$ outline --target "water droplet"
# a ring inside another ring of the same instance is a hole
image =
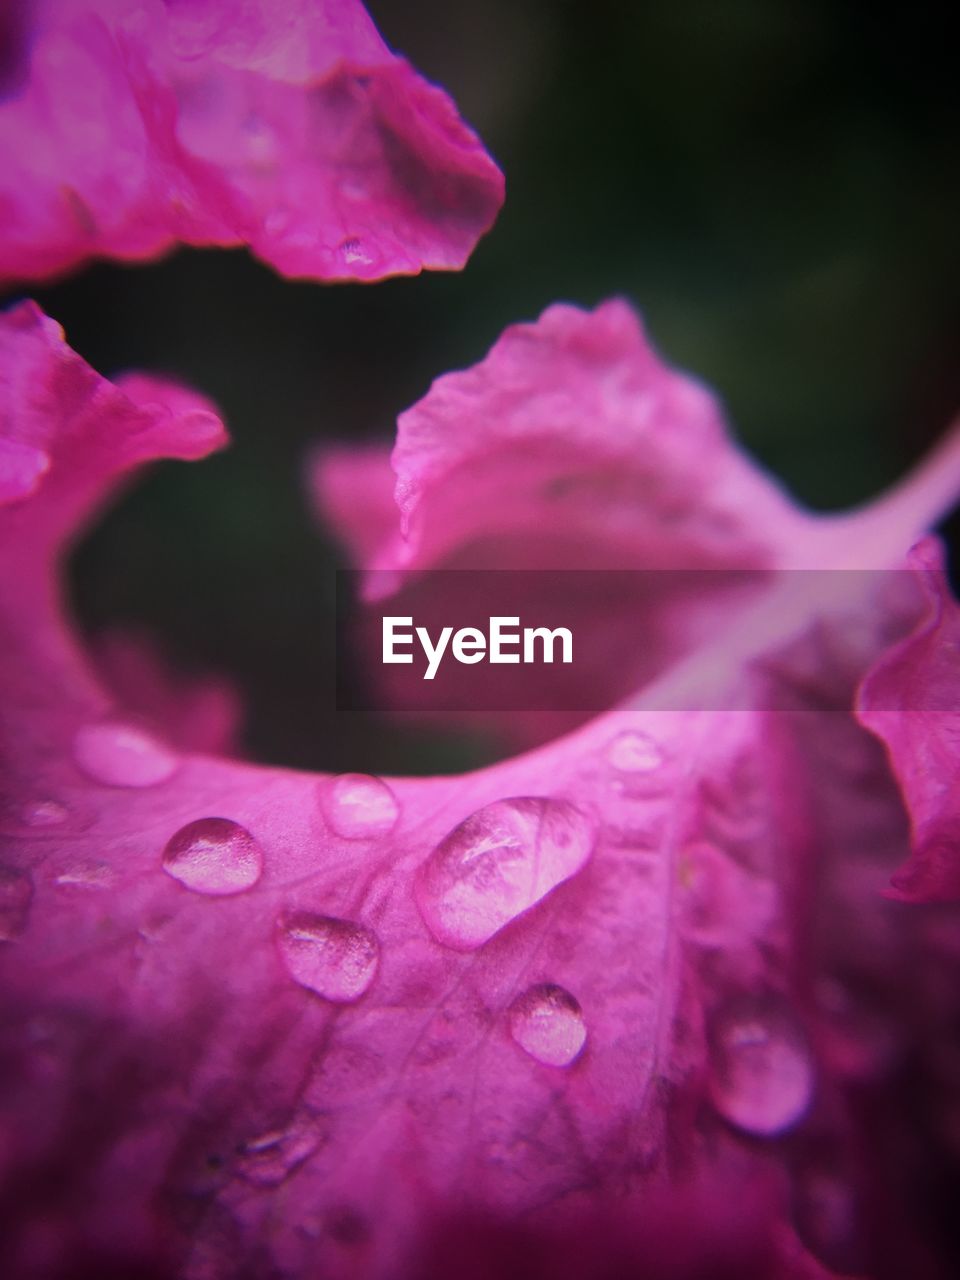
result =
[[[152,786],[167,781],[177,769],[179,761],[175,753],[144,729],[127,723],[107,721],[84,726],[74,737],[74,756],[77,764],[92,780],[106,785],[135,788]]]
[[[179,830],[168,842],[163,852],[163,869],[189,889],[212,895],[227,895],[241,892],[254,886],[262,875],[263,855],[260,845],[246,829],[232,820],[218,817],[208,817],[191,822]]]
[[[23,823],[29,827],[38,829],[59,826],[66,822],[69,815],[67,808],[59,802],[52,800],[44,800],[31,803],[24,807],[21,815]]]
[[[848,1274],[859,1274],[866,1269],[859,1229],[859,1208],[852,1184],[833,1167],[817,1165],[800,1171],[795,1180],[793,1190],[793,1218],[799,1237],[814,1256],[830,1270]]]
[[[114,874],[112,868],[105,863],[92,861],[81,861],[68,867],[55,877],[54,883],[60,886],[74,886],[83,888],[100,889],[108,888],[114,881]]]
[[[342,241],[339,247],[339,253],[345,264],[370,264],[373,260],[363,247],[361,241],[353,236]]]
[[[291,221],[289,212],[284,209],[276,209],[265,216],[264,229],[267,234],[273,236],[279,236],[288,230]]]
[[[275,1186],[280,1184],[308,1159],[326,1141],[326,1128],[318,1116],[309,1115],[298,1118],[290,1125],[265,1132],[242,1146],[236,1169],[246,1180],[261,1186]]]
[[[32,877],[26,872],[8,865],[0,865],[0,942],[13,940],[22,934],[27,925],[34,891]]]
[[[349,839],[362,839],[380,837],[390,832],[396,824],[400,810],[397,799],[390,787],[379,778],[362,774],[344,774],[325,780],[320,786],[320,805],[327,821],[336,834]]]
[[[275,131],[264,121],[256,115],[252,115],[243,122],[243,130],[246,141],[248,154],[252,160],[262,162],[270,161],[275,157],[277,148]]]
[[[441,841],[418,871],[415,887],[416,898],[423,920],[439,942],[459,950],[473,950],[581,869],[590,857],[595,839],[595,826],[578,808],[564,801],[535,797],[521,797],[494,802],[475,812]]]
[[[513,1038],[528,1054],[545,1065],[563,1067],[571,1064],[581,1052],[586,1040],[586,1029],[579,1004],[569,992],[557,985],[546,983],[533,986],[516,999],[510,1009],[510,1028]]]
[[[298,911],[283,918],[279,923],[278,942],[282,958],[290,974],[296,982],[328,1000],[339,1003],[349,1003],[361,997],[372,984],[379,962],[379,945],[375,935],[364,926],[346,920]]]
[[[659,768],[663,761],[663,752],[659,745],[647,734],[634,730],[628,730],[621,733],[610,742],[606,754],[608,763],[621,772],[633,774],[651,772]]]
[[[716,1109],[729,1123],[752,1135],[769,1138],[791,1129],[805,1116],[814,1091],[814,1069],[810,1050],[798,1022],[784,1004],[772,996],[732,1001],[714,1022],[711,1039],[711,1098]]]

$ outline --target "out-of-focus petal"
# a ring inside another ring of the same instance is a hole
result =
[[[229,756],[239,754],[239,736],[242,718],[242,707],[238,692],[223,677],[208,675],[186,675],[179,672],[163,656],[149,634],[138,629],[113,628],[97,635],[91,645],[91,654],[101,680],[120,704],[147,722],[181,750]]]
[[[387,49],[358,0],[199,0],[166,4],[159,0],[52,0],[34,5],[28,76],[0,102],[0,211],[4,228],[0,280],[44,279],[93,257],[150,258],[176,244],[244,245],[283,274],[325,280],[371,280],[433,268],[460,268],[503,204],[503,177],[445,95]]]
[[[523,580],[529,613],[544,621],[556,605],[579,619],[576,646],[597,709],[616,703],[706,644],[755,606],[777,574],[792,575],[795,606],[808,611],[834,571],[850,573],[852,597],[867,585],[854,577],[900,566],[907,547],[960,489],[957,440],[952,439],[903,485],[861,511],[823,517],[803,510],[735,444],[716,398],[696,380],[667,366],[651,347],[632,308],[614,299],[591,312],[567,305],[551,306],[536,322],[510,327],[477,366],[440,377],[421,401],[400,416],[393,457],[396,509],[391,521],[386,502],[386,454],[319,451],[310,467],[316,506],[346,546],[353,564],[368,571],[367,596],[391,598],[391,613],[413,616],[432,633],[465,614],[477,591],[477,579],[450,573],[435,592],[415,571],[429,569],[508,571],[539,570]],[[452,719],[443,682],[420,682],[412,691],[401,670],[367,662],[384,706],[425,719]],[[491,711],[454,719],[492,729],[513,746],[528,746],[584,720],[583,712],[507,715]],[[529,670],[534,707],[548,705],[560,668],[543,666]],[[610,570],[641,570],[628,590]]]
[[[912,561],[925,586],[929,609],[913,633],[881,658],[862,684],[858,705],[859,719],[885,742],[911,815],[913,850],[909,861],[892,878],[892,893],[910,902],[960,901],[960,612],[945,575],[941,547],[930,539],[913,550]]]

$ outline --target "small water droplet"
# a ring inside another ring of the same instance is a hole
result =
[[[261,1186],[277,1186],[305,1162],[326,1140],[326,1130],[320,1117],[309,1115],[298,1118],[289,1125],[265,1132],[242,1146],[236,1170],[248,1181]]]
[[[806,1247],[822,1263],[831,1270],[846,1274],[859,1274],[866,1269],[859,1227],[859,1208],[852,1184],[834,1167],[817,1165],[802,1170],[795,1179],[793,1190],[793,1216],[798,1235]]]
[[[277,209],[266,215],[264,222],[264,229],[267,234],[273,236],[280,236],[289,229],[291,220],[289,212],[283,209]]]
[[[74,886],[83,888],[100,889],[108,888],[114,882],[114,874],[110,866],[102,862],[82,861],[71,865],[55,877],[54,883],[61,886]]]
[[[342,241],[339,246],[339,253],[345,264],[370,264],[373,260],[363,247],[361,241],[353,236]]]
[[[24,807],[21,814],[23,823],[32,828],[39,829],[59,826],[66,822],[69,812],[63,804],[53,800],[43,800],[31,803]]]
[[[350,1003],[360,998],[373,982],[379,962],[379,946],[376,936],[367,928],[351,921],[304,912],[296,912],[282,918],[279,923],[278,942],[283,961],[295,981],[328,1000],[339,1003]]]
[[[747,1133],[769,1138],[793,1128],[803,1117],[812,1099],[815,1076],[810,1050],[800,1025],[784,1003],[772,997],[733,1000],[712,1024],[710,1096],[716,1109],[728,1122]]]
[[[106,721],[83,726],[74,737],[74,757],[78,766],[94,781],[111,786],[139,788],[152,786],[167,781],[180,765],[177,755],[147,731],[137,726],[121,722]]]
[[[579,1003],[567,990],[555,984],[544,983],[533,986],[516,999],[509,1010],[510,1029],[514,1040],[530,1055],[544,1065],[562,1067],[570,1065],[580,1053],[586,1041],[586,1029]]]
[[[27,872],[7,865],[0,865],[0,942],[13,940],[23,933],[27,925],[34,891],[32,878]]]
[[[399,817],[400,807],[395,795],[389,786],[379,778],[367,775],[351,773],[324,780],[320,785],[320,804],[325,818],[336,834],[349,839],[363,839],[384,836],[393,829]]]
[[[540,797],[523,797],[497,801],[475,812],[443,839],[418,871],[415,887],[416,899],[424,922],[439,942],[459,950],[474,950],[582,868],[592,853],[596,830],[585,814],[568,802]]]
[[[606,756],[608,763],[621,772],[632,774],[653,772],[663,763],[663,752],[659,745],[647,734],[634,730],[626,730],[613,739],[607,749]]]
[[[243,123],[243,130],[246,141],[248,154],[252,160],[264,162],[274,159],[276,152],[276,136],[273,129],[261,118],[255,115],[251,115]]]
[[[163,852],[163,869],[189,889],[209,895],[230,895],[249,889],[258,882],[263,870],[263,855],[261,847],[254,837],[241,825],[229,819],[217,817],[208,817],[191,822],[179,830],[168,842]]]

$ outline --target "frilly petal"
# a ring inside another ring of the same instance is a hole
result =
[[[246,246],[283,274],[325,280],[369,280],[431,268],[458,269],[492,223],[503,201],[503,177],[447,97],[387,49],[358,0],[282,0],[221,0],[165,4],[158,0],[69,0],[37,5],[28,73],[0,105],[0,209],[6,229],[0,253],[0,281],[38,280],[58,274],[92,257],[150,258],[178,243]]]
[[[390,597],[393,614],[412,615],[431,632],[466,615],[478,583],[468,575],[448,574],[437,591],[417,570],[546,570],[523,581],[532,616],[547,619],[552,603],[577,619],[577,653],[599,711],[648,686],[756,606],[777,575],[793,578],[791,609],[808,616],[817,592],[828,593],[831,570],[867,575],[849,589],[857,595],[874,571],[898,566],[912,539],[957,487],[955,444],[892,494],[860,512],[824,517],[803,510],[734,443],[716,398],[694,379],[667,366],[651,346],[633,309],[619,299],[589,311],[563,304],[550,307],[536,322],[509,327],[480,364],[439,378],[420,402],[399,417],[397,442],[391,457],[396,511],[388,515],[386,453],[318,452],[310,469],[316,506],[366,576],[367,599]],[[380,703],[404,715],[469,723],[472,728],[490,729],[513,746],[530,746],[582,721],[584,714],[564,711],[522,714],[452,712],[443,681],[412,683],[372,658],[366,665]],[[532,706],[549,708],[558,670],[544,666],[529,672]],[[566,570],[641,570],[631,588],[611,588],[605,599],[600,579]]]
[[[960,901],[960,609],[949,588],[940,544],[930,538],[916,547],[910,559],[927,595],[927,613],[911,634],[882,657],[868,674],[859,693],[858,718],[885,742],[911,816],[913,849],[909,861],[892,877],[892,893],[908,902]]]
[[[666,367],[648,343],[635,312],[624,302],[615,299],[590,312],[563,303],[548,308],[536,322],[509,327],[482,362],[469,369],[439,377],[423,400],[399,417],[397,443],[392,455],[399,520],[394,533],[365,564],[374,570],[432,567],[463,547],[470,549],[469,565],[480,568],[550,567],[686,569],[712,567],[760,567],[786,562],[803,521],[783,493],[732,446],[716,399],[694,379]]]

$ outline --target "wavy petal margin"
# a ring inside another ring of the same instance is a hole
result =
[[[931,538],[915,547],[910,560],[925,587],[928,609],[913,633],[881,658],[863,682],[858,701],[858,718],[885,742],[912,819],[912,851],[910,859],[891,879],[891,893],[907,902],[960,902],[960,608],[950,592],[940,545]]]
[[[405,61],[389,52],[358,0],[103,0],[40,0],[33,5],[29,65],[0,104],[0,219],[4,226],[0,281],[46,280],[92,258],[151,259],[176,244],[244,246],[284,275],[322,280],[369,280],[432,269],[460,269],[503,203],[503,176],[442,90],[426,83]]]

